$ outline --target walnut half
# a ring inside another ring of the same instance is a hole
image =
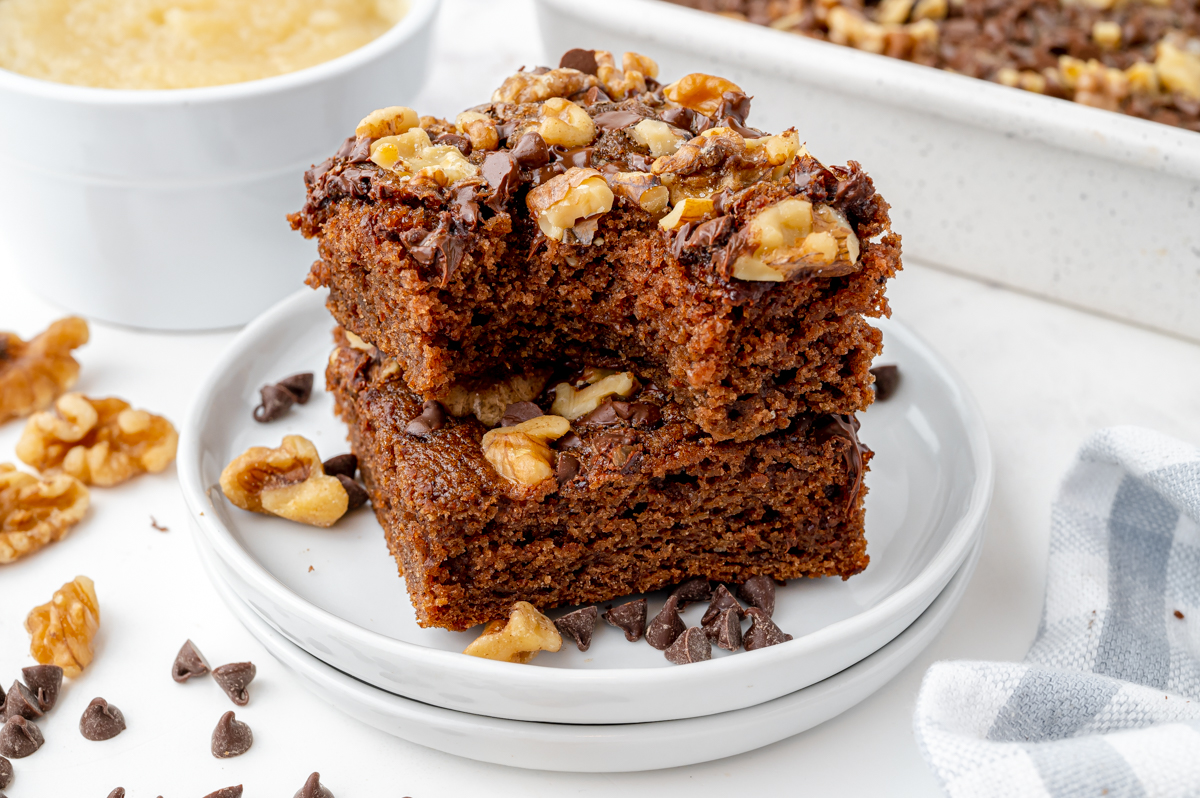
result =
[[[0,565],[12,562],[66,536],[70,529],[81,520],[89,504],[88,490],[79,480],[62,473],[43,480],[18,470],[11,463],[0,463]]]
[[[524,601],[518,601],[513,604],[507,621],[496,620],[486,625],[482,634],[465,649],[464,653],[471,656],[513,663],[528,663],[541,651],[557,652],[561,649],[562,639],[553,622],[529,603]]]
[[[493,429],[484,434],[481,443],[484,456],[501,477],[517,483],[532,486],[554,476],[553,454],[547,442],[560,438],[570,432],[570,425],[566,418],[556,415],[542,415],[512,426]]]
[[[54,664],[62,668],[64,675],[75,678],[92,662],[94,654],[94,639],[98,631],[100,620],[98,601],[93,581],[85,576],[77,576],[54,593],[50,602],[34,608],[27,617],[25,625],[31,636],[30,650],[35,660],[44,665]]]
[[[0,424],[14,417],[25,416],[49,406],[53,400],[74,385],[78,377],[79,366],[70,353],[88,341],[89,331],[86,321],[77,317],[68,317],[54,322],[44,332],[27,342],[12,333],[0,332]]]
[[[220,482],[223,493],[233,504],[243,509],[284,518],[301,523],[328,528],[347,512],[349,501],[347,491],[336,477],[326,475],[315,446],[300,435],[287,435],[278,448],[252,447],[231,462],[222,472]]]

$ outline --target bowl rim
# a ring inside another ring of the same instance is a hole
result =
[[[408,7],[403,17],[381,35],[362,46],[330,60],[287,73],[235,83],[190,88],[168,89],[118,89],[67,84],[33,77],[0,67],[0,92],[9,92],[39,99],[96,107],[152,108],[203,105],[246,99],[303,88],[355,70],[403,44],[424,29],[437,12],[441,0],[406,0]]]

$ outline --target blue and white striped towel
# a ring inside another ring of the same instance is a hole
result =
[[[1045,606],[1038,636],[1024,663],[940,662],[929,668],[917,700],[914,723],[918,745],[948,794],[954,798],[1020,796],[1024,798],[1200,796],[1200,525],[1200,450],[1160,434],[1133,426],[1098,431],[1085,443],[1052,508],[1052,525]]]

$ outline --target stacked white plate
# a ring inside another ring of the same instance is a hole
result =
[[[324,295],[304,290],[273,308],[240,334],[199,393],[181,436],[180,475],[202,558],[218,590],[252,634],[319,695],[367,723],[415,742],[468,757],[524,767],[571,770],[650,769],[690,764],[750,750],[805,730],[847,709],[883,685],[927,646],[954,610],[974,567],[991,492],[992,470],[986,435],[974,403],[946,366],[918,339],[897,322],[884,322],[885,362],[899,365],[903,380],[895,396],[862,414],[862,438],[875,452],[867,482],[868,570],[849,580],[795,580],[779,590],[774,620],[795,640],[756,652],[715,652],[712,661],[674,667],[646,643],[629,644],[620,631],[601,622],[588,653],[569,645],[526,666],[488,661],[460,654],[474,635],[420,628],[372,513],[364,509],[325,531],[239,510],[225,500],[216,484],[224,464],[252,445],[276,446],[284,434],[303,434],[327,457],[347,451],[345,427],[333,416],[331,398],[322,391],[271,425],[257,424],[250,416],[261,386],[298,371],[324,371],[333,323],[323,307]],[[704,605],[692,605],[683,617],[696,626]],[[666,595],[650,595],[652,615]]]

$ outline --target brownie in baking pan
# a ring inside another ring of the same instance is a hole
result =
[[[407,387],[397,364],[372,345],[340,332],[325,375],[339,415],[345,420],[371,500],[422,626],[460,630],[505,617],[515,601],[526,601],[543,611],[556,606],[595,604],[701,577],[737,584],[762,574],[777,579],[858,574],[868,563],[863,526],[864,475],[872,453],[857,440],[857,422],[845,415],[800,413],[784,428],[750,441],[717,441],[704,433],[670,394],[636,374],[566,362],[557,373],[498,382],[442,403],[422,399]]]
[[[568,52],[558,68],[523,71],[507,79],[490,100],[449,121],[419,116],[408,108],[381,109],[364,119],[335,155],[306,173],[307,201],[290,223],[320,245],[307,282],[329,289],[328,309],[340,325],[380,349],[402,372],[409,389],[423,400],[442,399],[458,385],[489,375],[578,360],[601,367],[624,363],[671,398],[671,404],[713,439],[745,441],[792,427],[800,416],[854,413],[872,401],[870,364],[881,348],[881,335],[867,319],[889,314],[884,288],[901,266],[900,237],[891,231],[887,205],[858,163],[826,167],[807,152],[794,128],[771,135],[749,126],[750,97],[730,80],[695,73],[663,85],[651,59],[627,53],[620,65],[605,51]]]

